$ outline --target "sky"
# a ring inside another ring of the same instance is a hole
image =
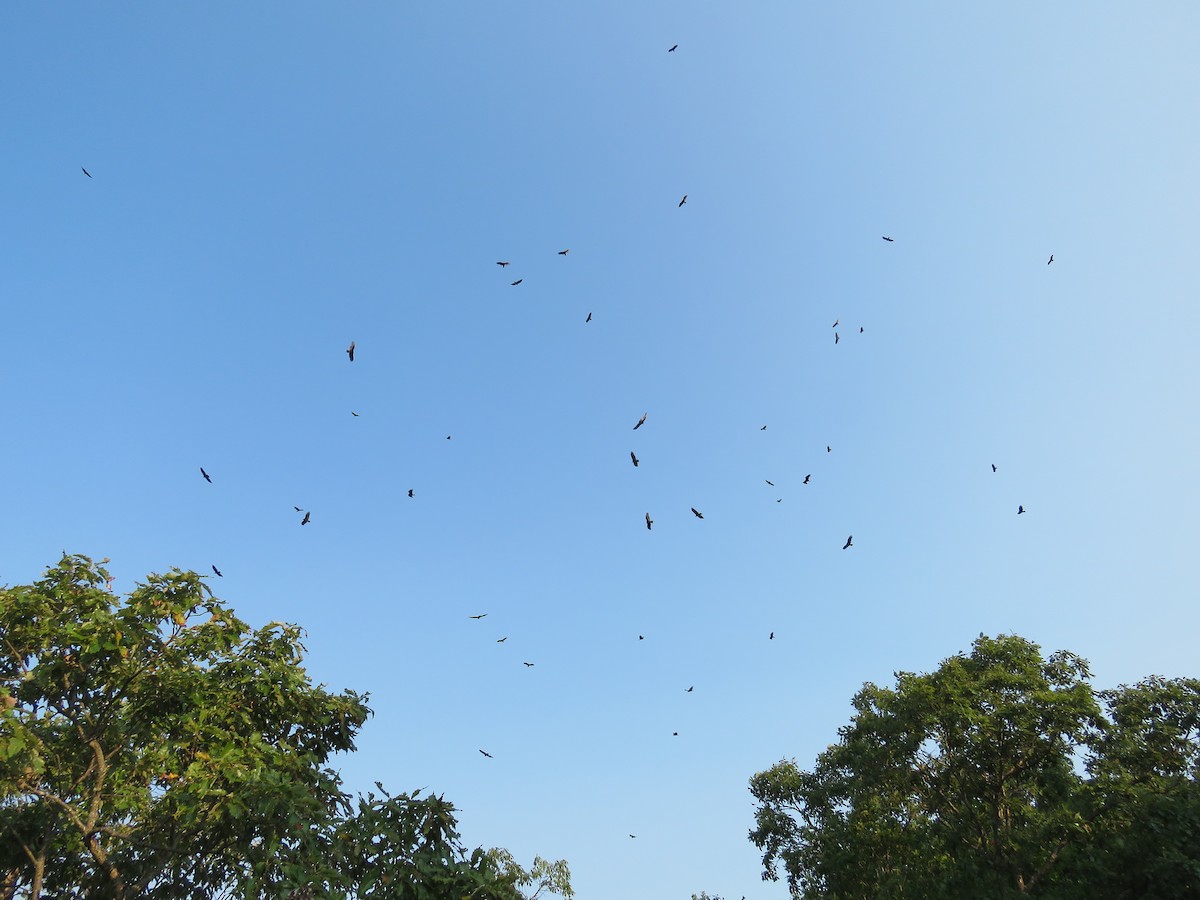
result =
[[[850,719],[853,693],[968,650],[976,635],[1010,633],[1090,659],[1097,687],[1200,673],[1196,451],[1200,443],[1196,227],[1200,8],[1194,4],[700,3],[262,3],[3,4],[0,13],[0,422],[0,584],[28,584],[65,551],[109,558],[118,593],[171,566],[209,573],[214,592],[254,626],[282,619],[305,627],[309,675],[333,690],[369,691],[373,713],[352,756],[335,759],[348,789],[435,790],[457,805],[465,841],[569,862],[578,897],[642,900],[709,894],[783,900],[785,884],[762,881],[747,780],[783,758],[808,767]]]

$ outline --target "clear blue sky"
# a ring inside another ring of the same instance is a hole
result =
[[[747,779],[785,756],[808,764],[850,718],[849,699],[864,681],[932,667],[982,633],[1010,632],[1090,658],[1102,688],[1149,675],[1198,675],[1198,373],[1200,8],[1193,3],[929,3],[148,3],[4,5],[0,12],[0,407],[6,427],[0,488],[0,583],[28,583],[64,550],[111,558],[120,592],[152,570],[220,567],[215,590],[253,625],[284,618],[307,628],[310,673],[331,687],[370,691],[375,714],[343,769],[348,788],[430,786],[458,804],[467,841],[570,861],[579,897],[659,900],[705,890],[753,900],[785,898],[784,885],[760,882]]]

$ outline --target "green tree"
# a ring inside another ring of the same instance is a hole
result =
[[[1152,679],[1113,691],[1094,692],[1085,660],[1061,651],[1044,660],[1037,646],[1017,636],[979,637],[970,654],[947,658],[934,674],[898,673],[894,691],[868,683],[853,699],[854,717],[809,772],[786,760],[751,778],[757,821],[749,836],[763,853],[764,878],[777,879],[781,866],[794,896],[807,898],[1106,897],[1185,897],[1200,892],[1200,808],[1197,804],[1197,757],[1200,750],[1200,681]],[[1130,828],[1146,829],[1130,838]]]
[[[499,851],[467,853],[458,840],[452,805],[430,797],[360,798],[357,809],[326,762],[336,752],[353,750],[355,735],[370,713],[365,696],[347,690],[337,695],[311,683],[301,665],[303,651],[298,626],[275,622],[254,631],[217,600],[197,573],[177,571],[147,577],[123,602],[108,591],[108,571],[83,556],[66,556],[34,585],[0,589],[0,897],[184,898],[199,896],[268,897],[378,896],[512,900],[521,897],[517,887],[537,883],[571,896],[566,865],[538,860],[528,873]],[[397,853],[381,870],[394,885],[387,892],[377,891],[369,863],[381,859],[380,841]]]

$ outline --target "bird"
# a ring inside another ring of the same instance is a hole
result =
[[[831,446],[827,445],[827,453],[830,453],[831,451]]]
[[[81,169],[86,176],[90,178],[92,177],[89,172],[85,168],[81,167]]]
[[[357,417],[359,417],[359,414],[357,412],[353,411],[351,411],[352,416]]]
[[[489,614],[484,614],[472,615],[468,618],[476,620],[481,619],[487,616]]]
[[[639,635],[638,637],[639,641],[644,640],[644,636],[643,635]]]
[[[765,480],[765,484],[766,483],[771,486],[774,486],[774,483],[768,480]]]
[[[769,636],[769,640],[773,640],[775,635],[774,636],[774,632],[772,631]]]
[[[516,280],[511,283],[511,286],[516,286],[522,283],[523,282],[523,278],[521,278]]]
[[[530,662],[523,662],[524,667],[534,667],[535,664],[534,664]]]
[[[593,313],[589,312],[585,320],[585,324],[590,322],[592,319],[592,314]]]
[[[484,756],[490,759],[494,757],[489,753],[481,749],[478,751]]]
[[[294,507],[294,510],[298,512],[302,512],[303,511],[302,509],[298,507]]]
[[[212,480],[208,473],[205,471],[203,467],[200,467],[200,472],[205,480],[210,483],[212,483]]]
[[[220,577],[223,577],[223,575],[219,569],[214,565],[211,568],[216,575]]]
[[[674,52],[677,48],[680,45],[676,44],[669,48],[667,52]]]
[[[628,834],[631,839],[636,839],[636,835],[632,834]]]
[[[692,507],[691,510],[694,515],[699,519],[703,519],[704,518],[703,514],[696,509],[697,508]]]
[[[694,691],[694,686],[689,686],[689,687],[685,692],[689,693]]]
[[[501,267],[506,267],[511,264],[510,263],[509,261],[497,261],[497,265]]]
[[[679,203],[677,208],[681,207],[686,203],[687,199],[687,195],[685,193]]]
[[[559,251],[557,255],[561,255],[565,256],[570,252],[570,248]]]
[[[840,341],[840,337],[838,333],[836,331],[835,333],[835,345]]]
[[[408,490],[407,494],[409,498],[413,498],[414,496],[414,489],[408,489]]]
[[[647,530],[652,530],[653,521],[650,516],[648,512],[645,514],[645,518]]]
[[[894,239],[888,236],[883,236],[883,240],[887,241],[888,242],[893,242]]]
[[[451,435],[447,435],[446,438],[446,440],[451,440],[452,438],[452,436]]]
[[[679,732],[675,731],[674,733],[673,731],[673,736],[678,736],[679,734]]]
[[[508,638],[506,636],[499,639],[495,642],[500,643],[501,643],[505,642]]]
[[[764,431],[767,430],[767,426],[765,425],[760,428],[760,431]]]
[[[1023,505],[1019,505],[1018,510],[1018,515],[1021,514],[1025,513],[1025,511]]]
[[[806,485],[810,483],[811,474],[806,474],[806,475],[802,483]]]
[[[638,459],[633,451],[631,451],[630,455],[634,467],[638,467],[639,463]]]
[[[632,430],[638,430],[644,423],[647,419],[648,413],[644,413],[643,415],[635,425]]]
[[[1047,265],[1051,264],[1054,260],[1054,258],[1053,254],[1051,254],[1047,263]]]
[[[311,518],[311,514],[306,512],[304,517],[301,522],[301,526],[309,524]]]
[[[835,321],[831,327],[836,329],[838,326],[840,322],[840,318],[836,320]]]
[[[777,503],[781,503],[782,502],[782,498],[778,498],[780,499],[777,499]]]
[[[842,549],[846,549],[852,547],[852,534],[847,539],[847,540]]]
[[[865,329],[861,326],[860,325],[859,334],[864,333],[864,331]]]
[[[997,468],[995,464],[991,464],[992,471],[995,473],[996,471],[997,473]]]
[[[355,346],[355,342],[352,340],[349,346],[346,351],[348,355],[350,363],[354,361]]]

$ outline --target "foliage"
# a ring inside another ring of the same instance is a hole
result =
[[[1065,651],[1043,659],[1037,646],[1017,636],[979,637],[969,656],[952,656],[932,674],[898,673],[894,691],[868,683],[852,700],[856,715],[808,772],[786,759],[750,780],[757,807],[751,839],[763,852],[764,878],[777,879],[781,865],[794,896],[807,898],[912,897],[1183,897],[1200,890],[1200,809],[1196,778],[1200,739],[1200,681],[1153,679],[1105,693],[1092,690],[1087,662]]]
[[[364,695],[313,687],[301,665],[303,651],[298,626],[275,622],[254,631],[215,598],[199,574],[179,571],[150,576],[122,602],[108,591],[109,572],[85,557],[67,555],[36,584],[0,590],[0,896],[130,898],[380,896],[423,898],[463,896],[500,900],[521,898],[518,886],[537,884],[571,896],[566,864],[540,861],[527,873],[501,851],[467,853],[458,841],[452,805],[437,797],[360,798],[357,810],[326,763],[333,752],[354,750],[354,736],[370,714]]]

